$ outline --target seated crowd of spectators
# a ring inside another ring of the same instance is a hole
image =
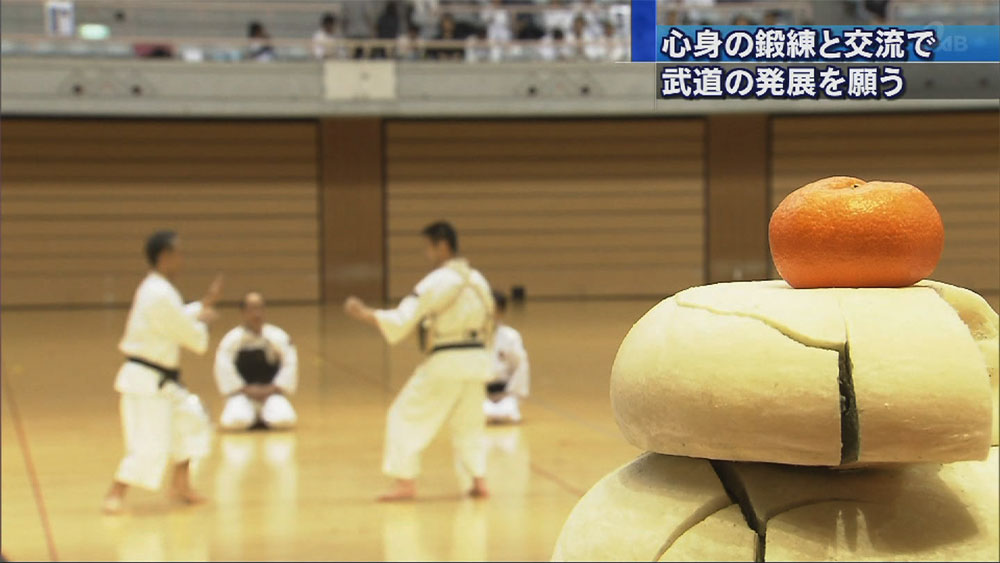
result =
[[[312,54],[318,59],[350,59],[451,60],[477,62],[515,60],[628,61],[629,2],[616,1],[580,0],[576,1],[552,0],[543,4],[527,0],[397,0],[360,2],[347,0],[331,4],[332,9],[321,16],[318,28],[312,37]],[[248,25],[248,58],[260,61],[273,60],[275,51],[268,41],[269,37],[261,22],[255,21]]]
[[[258,17],[257,10],[213,4],[211,23],[182,30],[175,21],[164,25],[147,13],[142,18],[132,13],[144,11],[144,3],[129,4],[129,9],[115,8],[89,27],[103,27],[103,37],[83,36],[82,25],[79,38],[63,35],[55,42],[49,32],[41,40],[0,38],[0,53],[7,55],[42,55],[158,58],[216,62],[324,59],[393,59],[407,61],[430,60],[478,62],[523,61],[629,61],[631,0],[324,0],[315,2],[316,13],[301,5],[289,10],[268,8]],[[911,25],[931,21],[959,24],[996,25],[1000,21],[994,0],[965,0],[947,3],[912,2],[908,0],[657,0],[657,22],[666,25],[844,25]],[[4,21],[30,29],[35,22],[32,10],[14,10],[22,5],[3,4]],[[232,20],[216,31],[219,13],[233,8]],[[247,21],[245,39],[238,23]],[[273,38],[267,26],[279,31]]]
[[[880,25],[886,23],[890,0],[815,0],[808,2],[730,0],[668,0],[659,2],[661,13],[658,18],[661,23],[667,25],[759,25],[766,26],[789,25],[813,25],[819,21],[827,25]]]
[[[319,59],[346,59],[455,60],[473,62],[516,60],[573,61],[627,61],[629,57],[630,1],[622,0],[343,0],[331,3],[331,10],[320,17],[320,24],[311,39],[312,56]],[[812,9],[802,12],[801,7],[813,8],[818,2],[762,2],[754,0],[665,0],[658,2],[660,23],[668,25],[798,25],[810,23]],[[885,22],[889,0],[822,0],[818,5],[830,9],[823,16],[837,19],[839,24],[880,24]],[[262,23],[250,22],[248,58],[261,61],[273,60],[274,52]]]

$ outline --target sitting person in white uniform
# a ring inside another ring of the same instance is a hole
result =
[[[515,329],[504,323],[507,300],[504,294],[494,291],[493,296],[495,304],[495,319],[496,325],[491,353],[492,358],[493,380],[487,384],[487,399],[484,403],[484,411],[488,422],[495,423],[509,422],[514,423],[520,422],[522,418],[519,407],[519,401],[529,395],[530,373],[528,358],[520,333]]]
[[[289,428],[295,425],[297,416],[287,396],[295,392],[297,385],[297,352],[285,330],[264,322],[265,301],[260,294],[252,292],[245,296],[240,305],[244,322],[227,333],[220,342],[215,359],[215,377],[219,390],[227,399],[220,420],[220,427],[230,430],[244,430],[261,425],[268,428]]]

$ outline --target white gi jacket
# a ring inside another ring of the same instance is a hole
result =
[[[207,326],[196,319],[202,309],[200,301],[185,305],[179,292],[164,276],[155,271],[149,273],[136,290],[123,337],[118,348],[126,357],[136,357],[168,369],[178,369],[181,346],[197,354],[202,354],[207,350],[209,336]],[[121,393],[148,395],[156,394],[160,387],[160,373],[143,365],[126,361],[117,374],[114,389]]]
[[[460,486],[467,492],[475,477],[485,477],[486,455],[483,437],[486,422],[482,409],[486,394],[485,383],[491,376],[487,347],[491,341],[494,304],[488,283],[479,272],[471,268],[466,260],[457,258],[434,270],[418,283],[413,294],[403,299],[396,309],[375,311],[375,318],[379,329],[390,344],[399,342],[420,324],[427,332],[427,357],[419,364],[390,407],[387,417],[383,472],[393,478],[412,479],[419,475],[421,454],[446,422],[450,428]],[[452,349],[441,349],[435,353],[433,349],[451,345]]]
[[[241,349],[265,348],[266,352],[277,354],[280,367],[272,382],[286,394],[294,394],[297,388],[298,379],[297,366],[298,362],[296,349],[285,331],[275,325],[264,324],[259,335],[241,325],[234,328],[227,333],[220,342],[215,359],[214,375],[219,391],[224,395],[230,395],[239,391],[246,385],[235,364],[237,355]]]
[[[507,325],[499,325],[496,330],[494,338],[492,352],[494,381],[502,381],[506,383],[505,391],[521,398],[525,398],[529,395],[530,373],[528,358],[521,336],[517,330]]]
[[[488,345],[492,326],[494,304],[489,285],[481,273],[471,267],[464,258],[455,258],[430,273],[418,283],[413,293],[402,300],[396,309],[374,311],[378,327],[389,344],[395,344],[402,340],[422,322],[428,333],[428,350],[436,346],[473,342],[479,342]]]

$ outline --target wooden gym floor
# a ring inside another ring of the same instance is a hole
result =
[[[130,492],[127,514],[110,518],[99,513],[100,502],[123,451],[113,379],[121,359],[115,347],[125,321],[126,310],[4,311],[2,318],[2,552],[13,560],[547,560],[566,516],[581,495],[601,477],[640,453],[624,441],[615,425],[608,395],[608,380],[616,349],[630,326],[656,301],[533,302],[509,312],[509,322],[523,333],[532,364],[532,398],[523,406],[524,424],[489,428],[489,481],[494,496],[485,502],[462,498],[457,490],[447,433],[438,438],[425,455],[418,502],[382,505],[372,500],[389,482],[379,473],[385,410],[419,358],[413,339],[389,350],[371,327],[349,322],[337,307],[271,307],[268,319],[289,331],[300,353],[300,390],[293,400],[301,420],[292,432],[217,433],[211,456],[197,468],[196,484],[211,500],[199,507],[172,506],[162,493]],[[184,356],[184,378],[216,417],[223,406],[211,380],[210,357]],[[213,344],[238,321],[237,311],[228,308],[212,331]]]

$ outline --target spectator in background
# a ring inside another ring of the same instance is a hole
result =
[[[439,0],[410,0],[412,15],[409,23],[418,27],[422,38],[426,39],[430,39],[436,36],[438,23],[439,4]]]
[[[682,19],[682,23],[686,25],[713,25],[719,23],[714,8],[715,4],[715,0],[680,0],[684,7]]]
[[[491,60],[496,61],[500,60],[499,55],[493,60],[493,50],[487,38],[487,31],[483,27],[468,35],[466,40],[465,53],[465,61],[471,63],[486,62]]]
[[[868,15],[870,20],[868,23],[875,25],[881,25],[886,23],[888,10],[889,0],[864,0],[862,5],[864,12]]]
[[[463,60],[465,55],[463,46],[436,46],[426,51],[429,58],[439,60]],[[440,30],[434,40],[441,41],[457,41],[461,39],[457,34],[457,28],[455,20],[451,14],[446,12],[442,16],[439,24]]]
[[[629,52],[624,41],[618,36],[616,28],[612,22],[607,20],[602,23],[603,31],[603,39],[599,42],[601,59],[612,62],[623,61],[627,61],[629,57]]]
[[[794,13],[786,10],[772,9],[773,10],[768,10],[763,14],[762,24],[766,26],[771,26],[794,25],[796,19]]]
[[[386,40],[396,40],[403,35],[404,19],[405,14],[400,2],[396,0],[388,1],[379,15],[376,22],[376,38]],[[379,46],[372,49],[371,58],[386,58],[387,55],[385,47]]]
[[[356,40],[370,39],[374,37],[374,11],[378,6],[378,2],[366,0],[362,1],[356,0],[341,0],[341,14],[343,19],[344,35],[347,39]],[[356,59],[365,58],[368,50],[362,46],[358,46],[353,49],[352,57]]]
[[[556,29],[561,30],[565,35],[565,31],[571,29],[573,24],[574,14],[573,10],[569,9],[563,0],[551,0],[550,6],[544,11],[543,20],[546,34],[554,39],[553,35]]]
[[[586,24],[588,33],[594,37],[603,37],[603,22],[607,19],[607,15],[604,9],[593,0],[584,0],[580,9],[577,15],[584,17]]]
[[[536,42],[545,36],[545,32],[543,28],[539,26],[533,14],[528,12],[523,12],[516,15],[514,21],[514,37],[519,42]],[[537,47],[518,44],[511,46],[508,50],[508,58],[515,59],[526,59],[533,58]],[[538,53],[544,57],[544,49],[539,46]]]
[[[425,51],[424,40],[421,34],[420,28],[412,21],[407,27],[407,31],[404,35],[400,36],[397,42],[397,57],[401,60],[413,61],[422,60],[425,56]]]
[[[480,16],[485,26],[485,38],[490,44],[489,59],[495,62],[500,61],[503,57],[505,46],[513,39],[513,32],[511,24],[509,11],[502,6],[502,0],[491,0],[490,5],[482,10]]]
[[[739,13],[734,16],[731,25],[738,26],[750,26],[756,24],[745,14]]]
[[[609,19],[613,25],[619,39],[623,41],[627,41],[630,32],[631,18],[631,5],[629,2],[612,4],[608,11],[608,15]]]
[[[320,28],[314,34],[312,38],[312,45],[314,56],[319,59],[338,57],[342,54],[337,48],[337,43],[339,35],[337,28],[338,21],[336,17],[333,13],[327,12],[321,18]]]
[[[479,30],[483,27],[480,18],[480,14],[478,10],[471,9],[477,4],[482,2],[471,0],[440,0],[442,10],[449,11],[452,15],[455,22],[455,36],[464,40],[471,36],[475,36]],[[456,6],[460,10],[452,11],[448,10],[450,6]]]
[[[588,27],[586,19],[582,14],[578,14],[573,21],[572,28],[566,40],[567,46],[567,58],[570,60],[596,60],[601,58],[599,36],[593,35]]]
[[[249,59],[261,62],[269,62],[274,60],[275,56],[275,52],[273,47],[270,42],[270,35],[259,21],[251,21],[248,26],[248,33],[249,45],[247,55]]]
[[[548,62],[569,60],[573,58],[573,48],[567,41],[564,33],[562,29],[554,29],[551,33],[542,39],[538,49],[541,59]]]
[[[520,41],[533,40],[538,40],[546,35],[544,28],[540,26],[531,12],[523,12],[516,15],[515,20],[515,38]]]

